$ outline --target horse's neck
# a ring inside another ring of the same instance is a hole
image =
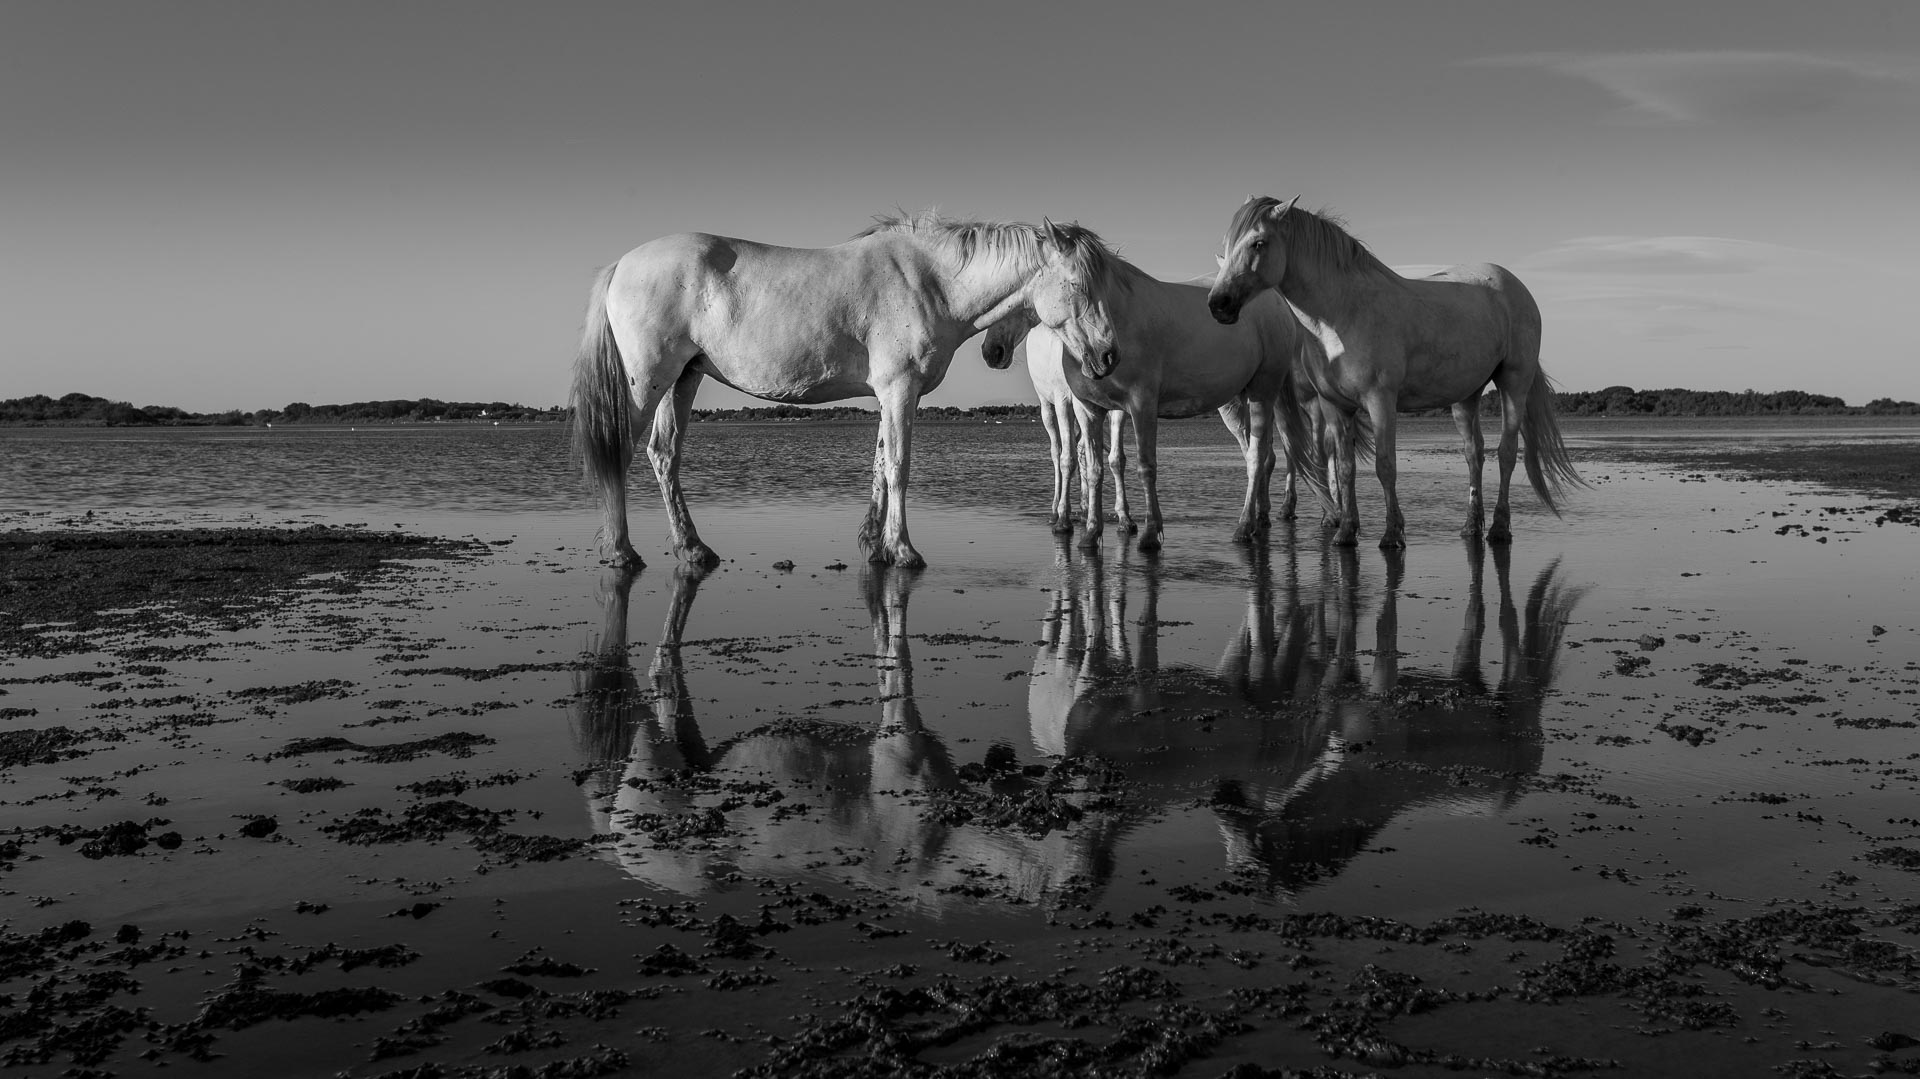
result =
[[[1377,305],[1379,293],[1390,284],[1372,274],[1328,267],[1315,267],[1305,273],[1290,264],[1280,286],[1281,293],[1311,331],[1324,338],[1328,329],[1337,333],[1363,320]]]
[[[957,321],[982,329],[1011,313],[1018,295],[1038,270],[1038,266],[1024,265],[1022,260],[1008,256],[983,253],[962,265],[950,256],[936,255],[936,260],[945,273],[948,314]]]

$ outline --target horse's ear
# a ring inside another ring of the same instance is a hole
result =
[[[1068,249],[1070,245],[1065,232],[1048,217],[1043,217],[1043,226],[1046,236],[1053,245],[1062,250]]]
[[[1277,221],[1285,217],[1286,214],[1292,210],[1297,203],[1300,196],[1296,194],[1295,196],[1277,210],[1272,213],[1273,219]]]
[[[1226,268],[1226,257],[1222,254],[1215,254],[1216,269],[1222,271]]]

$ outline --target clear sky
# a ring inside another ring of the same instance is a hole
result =
[[[1920,395],[1920,4],[1768,2],[1178,4],[906,3],[130,3],[13,1],[0,8],[0,397],[75,392],[204,410],[421,396],[560,404],[592,272],[648,238],[693,229],[806,247],[840,242],[882,210],[935,208],[962,218],[1079,220],[1163,279],[1209,272],[1233,207],[1254,192],[1334,209],[1392,266],[1498,261],[1530,283],[1546,315],[1544,365],[1563,388],[1807,389],[1848,399]],[[970,343],[931,404],[1031,400],[1025,373],[987,371]],[[709,384],[703,406],[742,400]]]

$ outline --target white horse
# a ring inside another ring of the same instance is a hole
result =
[[[1567,486],[1582,484],[1558,431],[1550,382],[1539,365],[1541,320],[1536,301],[1516,276],[1492,264],[1456,266],[1421,279],[1402,278],[1373,255],[1334,218],[1267,197],[1253,197],[1237,210],[1228,229],[1222,269],[1207,302],[1216,320],[1231,326],[1252,298],[1277,289],[1324,346],[1324,361],[1306,365],[1314,391],[1348,413],[1364,408],[1372,419],[1376,449],[1374,464],[1388,507],[1380,547],[1404,547],[1404,520],[1396,495],[1395,417],[1398,410],[1449,406],[1462,440],[1469,476],[1469,508],[1462,535],[1478,536],[1485,520],[1481,489],[1483,446],[1477,413],[1481,391],[1492,381],[1502,396],[1503,427],[1499,444],[1500,486],[1487,541],[1510,542],[1509,489],[1519,438],[1525,434],[1525,469],[1537,497],[1558,516],[1555,496]],[[1358,530],[1351,453],[1338,454],[1340,511],[1335,543],[1351,546]]]
[[[1110,458],[1122,528],[1134,530],[1124,491],[1124,453],[1119,440],[1123,420],[1133,423],[1146,504],[1146,521],[1137,546],[1148,553],[1161,547],[1162,520],[1157,487],[1157,419],[1190,417],[1216,409],[1242,448],[1248,477],[1242,512],[1232,536],[1246,543],[1267,533],[1271,517],[1267,488],[1275,461],[1274,437],[1279,437],[1288,462],[1289,492],[1296,474],[1323,489],[1294,379],[1294,369],[1319,347],[1279,299],[1250,305],[1249,318],[1224,332],[1207,314],[1205,286],[1158,281],[1115,255],[1110,261],[1107,300],[1116,346],[1128,355],[1126,366],[1097,381],[1086,376],[1084,355],[1075,341],[1014,314],[990,327],[982,352],[990,366],[1005,366],[1021,336],[1026,335],[1028,362],[1047,423],[1050,399],[1055,417],[1048,435],[1055,454],[1054,528],[1068,531],[1065,452],[1071,451],[1071,437],[1058,418],[1063,400],[1071,400],[1082,445],[1083,546],[1096,547],[1102,529],[1100,460],[1111,435]],[[1080,371],[1069,363],[1079,356]]]
[[[1027,366],[1036,393],[1041,421],[1047,434],[1054,482],[1049,522],[1055,533],[1072,532],[1071,491],[1083,440],[1079,429],[1085,422],[1104,422],[1074,398],[1065,373],[1069,359],[1058,338],[1045,328],[1033,327],[1024,316],[1013,315],[989,328],[982,350],[991,365],[1025,341],[1027,348]],[[1314,394],[1308,383],[1295,377],[1295,397],[1301,407],[1309,410],[1310,433],[1315,440],[1309,449],[1317,470],[1339,448],[1334,425],[1344,425],[1348,432],[1344,445],[1351,451],[1370,457],[1373,448],[1369,430],[1355,416],[1339,412]],[[1126,460],[1123,437],[1127,416],[1124,410],[1105,411],[1108,474],[1112,483],[1116,521],[1129,534],[1138,530],[1131,514],[1125,478]],[[1245,456],[1251,449],[1248,402],[1238,396],[1216,410]],[[1306,482],[1293,465],[1291,452],[1276,455],[1287,460],[1284,501],[1276,516],[1284,521],[1295,518],[1300,486]]]
[[[1090,381],[1105,376],[1118,360],[1104,300],[1109,251],[1096,235],[1078,226],[954,222],[928,215],[884,218],[846,243],[823,249],[793,249],[698,233],[668,236],[640,246],[600,273],[592,288],[573,386],[575,440],[588,480],[601,491],[606,519],[601,539],[617,565],[644,565],[630,541],[625,510],[625,481],[639,428],[653,417],[647,448],[665,502],[675,551],[684,562],[710,565],[719,559],[695,531],[679,482],[679,456],[691,406],[703,376],[773,402],[816,403],[872,395],[881,407],[872,502],[861,539],[870,559],[914,568],[925,564],[907,536],[905,513],[912,420],[918,399],[941,383],[958,344],[1013,310],[1026,310],[1073,342]]]

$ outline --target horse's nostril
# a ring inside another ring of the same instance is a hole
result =
[[[1115,350],[1109,349],[1104,352],[1102,358],[1103,364],[1110,369],[1117,365],[1117,355]]]

